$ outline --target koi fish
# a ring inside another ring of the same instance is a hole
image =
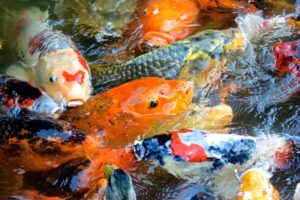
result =
[[[239,190],[239,180],[234,178],[237,173],[241,173],[255,165],[260,165],[265,166],[269,169],[281,169],[288,166],[295,161],[299,166],[299,160],[293,157],[299,158],[299,139],[288,139],[276,136],[270,136],[266,138],[256,138],[248,136],[221,134],[192,129],[181,129],[183,130],[173,131],[142,140],[136,140],[134,144],[134,152],[138,161],[145,160],[157,161],[172,174],[178,177],[194,181],[197,176],[197,181],[208,182],[213,191],[220,195],[229,199],[234,199]],[[290,149],[289,154],[281,154],[282,149]],[[279,158],[280,155],[289,155],[283,159]],[[284,166],[276,161],[285,161]],[[227,180],[231,180],[231,184],[227,187]],[[290,144],[293,148],[291,150]]]
[[[55,102],[43,91],[27,82],[20,80],[14,78],[9,76],[0,76],[0,91],[1,111],[5,114],[12,116],[20,115],[29,113],[33,113],[44,114],[50,116],[54,116],[58,114],[61,110]]]
[[[296,40],[298,41],[286,42],[282,42],[276,43],[273,47],[273,53],[275,60],[275,66],[276,68],[281,74],[288,73],[296,75],[298,77],[300,77],[300,73],[299,69],[300,63],[300,40]]]
[[[245,200],[254,199],[267,200],[271,199],[274,200],[278,200],[280,199],[278,191],[270,184],[269,179],[271,176],[271,174],[267,172],[257,168],[254,168],[247,170],[242,177],[242,183],[240,187],[240,190],[237,196],[237,200]]]
[[[217,1],[197,0],[188,0],[184,1],[180,0],[167,0],[163,1],[155,0],[141,1],[138,7],[137,19],[132,22],[129,26],[129,34],[125,35],[125,41],[123,42],[129,52],[136,50],[136,46],[142,51],[150,49],[153,47],[163,47],[185,38],[196,32],[201,25],[200,18],[200,12],[205,11],[209,8],[228,8],[235,11],[240,10],[254,13],[258,11],[254,5],[245,3],[246,2],[233,0]]]
[[[137,57],[127,62],[113,66],[92,66],[92,72],[94,79],[96,92],[134,79],[151,76],[169,78],[167,79],[181,78],[194,81],[195,85],[202,89],[203,93],[207,92],[207,88],[214,83],[225,69],[226,62],[230,57],[239,53],[244,53],[247,46],[252,39],[257,41],[259,37],[271,30],[276,29],[284,30],[289,29],[285,18],[281,17],[272,18],[267,20],[255,15],[249,14],[243,17],[238,17],[236,20],[240,28],[232,28],[224,30],[210,30],[199,32],[185,39],[173,43],[165,47],[163,47]],[[200,97],[206,94],[199,94]]]
[[[75,130],[66,123],[62,122],[58,122],[48,119],[33,119],[29,117],[1,117],[0,120],[1,131],[0,144],[0,157],[16,169],[20,167],[26,171],[45,171],[56,167],[72,159],[84,154],[82,143],[86,138],[85,134],[79,131]]]
[[[31,8],[26,10],[22,10],[18,12],[5,12],[4,23],[4,30],[8,30],[5,35],[12,40],[11,44],[15,44],[15,48],[18,53],[24,57],[25,62],[24,66],[12,66],[7,71],[8,74],[21,79],[32,82],[37,86],[46,91],[49,96],[60,105],[73,107],[80,105],[88,99],[91,91],[90,74],[89,66],[69,37],[58,31],[50,29],[50,28],[46,21],[48,16],[47,12],[43,12],[36,8]]]
[[[64,197],[72,195],[90,195],[98,189],[99,181],[105,177],[103,171],[104,166],[111,163],[119,166],[123,169],[130,170],[134,169],[135,165],[135,158],[133,152],[125,149],[117,149],[105,148],[103,145],[103,139],[97,135],[88,135],[73,128],[67,123],[63,121],[54,121],[50,119],[35,119],[27,117],[18,118],[2,117],[0,119],[1,136],[0,139],[0,162],[2,167],[5,167],[6,173],[14,174],[19,172],[22,177],[23,182],[37,189],[42,194],[46,194],[53,197]],[[44,186],[49,184],[52,185],[53,193],[43,193]],[[19,191],[17,187],[16,190],[21,195],[23,191]],[[28,194],[24,193],[25,197]]]
[[[183,39],[195,32],[196,28],[200,26],[198,22],[199,13],[199,9],[196,0],[189,0],[185,1],[179,0],[167,0],[163,1],[155,0],[148,1],[139,3],[141,4],[138,9],[138,19],[132,22],[129,26],[130,34],[125,42],[130,44],[127,45],[132,49],[136,45],[155,46],[159,47],[162,46],[166,46],[178,40]]]
[[[113,147],[125,145],[135,140],[138,134],[142,133],[144,134],[148,132],[152,124],[157,121],[163,121],[167,119],[178,119],[180,115],[185,113],[191,103],[193,94],[193,85],[191,82],[182,80],[168,80],[149,77],[129,82],[99,94],[88,100],[84,105],[65,111],[60,118],[69,122],[72,126],[89,134],[98,134],[104,137],[110,144],[114,144]]]

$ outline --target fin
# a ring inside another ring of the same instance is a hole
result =
[[[283,37],[284,36],[288,36],[291,34],[292,28],[287,22],[287,18],[285,17],[279,16],[273,17],[269,19],[265,19],[258,14],[260,13],[257,14],[248,14],[244,16],[237,17],[235,20],[238,25],[238,26],[242,31],[244,35],[247,40],[253,42],[251,43],[256,43],[260,42],[263,38],[267,38],[263,40],[269,40],[273,38]]]
[[[32,82],[30,74],[28,70],[24,68],[21,64],[15,64],[11,65],[6,71],[6,74],[22,80],[27,81],[28,81]]]

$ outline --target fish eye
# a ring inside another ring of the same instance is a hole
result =
[[[156,108],[154,107],[158,106],[158,101],[156,100],[151,100],[149,106],[150,110],[152,108]]]
[[[49,79],[50,82],[53,83],[56,81],[56,76],[55,75],[51,75]]]

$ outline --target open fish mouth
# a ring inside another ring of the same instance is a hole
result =
[[[66,107],[76,107],[81,105],[85,102],[84,101],[80,99],[75,99],[77,100],[72,100],[68,101],[66,105],[68,106]]]

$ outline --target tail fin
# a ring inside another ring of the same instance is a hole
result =
[[[47,11],[43,12],[39,8],[35,7],[18,10],[13,10],[3,6],[1,6],[0,9],[0,18],[2,22],[2,26],[0,35],[1,34],[4,40],[8,41],[8,43],[9,43],[15,40],[18,35],[30,24],[35,23],[33,22],[38,22],[42,24],[46,24],[46,20],[48,19],[48,13]]]
[[[288,36],[291,34],[292,29],[290,25],[288,25],[286,17],[278,16],[269,19],[265,19],[257,14],[246,14],[248,15],[237,17],[235,20],[239,27],[242,31],[244,35],[247,40],[253,42],[251,43],[256,43],[260,42],[263,38],[267,38],[269,40],[273,38]]]

